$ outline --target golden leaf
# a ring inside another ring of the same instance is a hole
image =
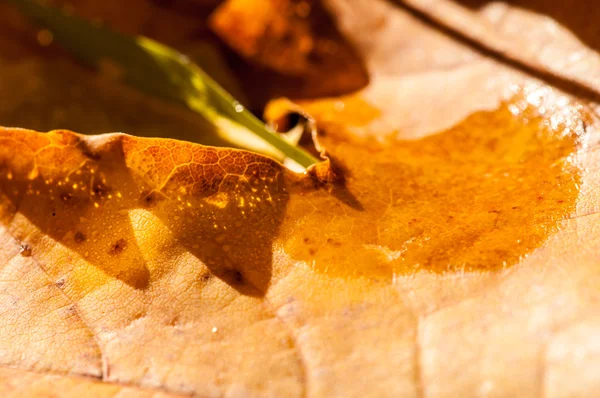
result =
[[[9,128],[0,132],[0,388],[15,395],[39,395],[71,389],[97,395],[192,394],[203,396],[593,396],[598,389],[597,309],[600,276],[597,265],[598,231],[598,129],[594,102],[579,100],[567,84],[558,89],[435,30],[413,12],[389,2],[368,0],[333,0],[326,2],[342,31],[367,61],[372,83],[356,95],[298,102],[317,122],[320,140],[341,178],[331,180],[321,169],[300,177],[263,157],[236,150],[210,148],[184,142],[119,135],[82,136],[62,130],[45,134]],[[275,102],[267,110],[267,119],[286,113],[286,103]],[[582,48],[575,45],[563,53],[565,60]]]

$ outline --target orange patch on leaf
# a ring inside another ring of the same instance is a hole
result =
[[[320,140],[334,159],[346,169],[345,187],[328,187],[330,195],[324,195],[303,184],[294,186],[288,208],[288,221],[284,226],[286,251],[296,258],[311,264],[315,270],[333,276],[387,277],[419,271],[445,272],[450,271],[491,271],[509,267],[540,246],[559,229],[560,223],[574,211],[579,191],[579,170],[569,160],[577,150],[581,127],[570,120],[581,120],[582,115],[558,124],[531,107],[517,110],[522,101],[516,98],[495,111],[475,113],[454,127],[418,140],[390,140],[383,144],[347,134],[345,126],[363,125],[370,120],[361,112],[345,112],[345,118],[338,115],[345,105],[330,101],[318,102],[306,108],[316,117],[321,133]]]

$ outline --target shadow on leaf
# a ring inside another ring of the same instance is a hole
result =
[[[150,273],[135,237],[126,208],[127,199],[122,192],[131,192],[134,183],[123,170],[123,157],[118,151],[116,143],[109,144],[110,148],[104,148],[102,155],[90,151],[77,136],[70,133],[53,133],[47,136],[21,131],[9,131],[0,135],[0,145],[5,149],[0,154],[0,187],[15,209],[37,227],[41,232],[72,251],[107,274],[137,289],[146,289],[150,281]],[[14,153],[19,153],[19,159],[14,158]],[[19,231],[12,233],[18,235]]]
[[[287,199],[281,166],[261,156],[241,151],[203,147],[175,141],[154,139],[150,140],[118,135],[107,136],[88,141],[70,132],[34,133],[22,130],[3,130],[0,135],[0,189],[12,204],[15,211],[23,215],[46,235],[68,248],[107,274],[137,289],[146,289],[152,282],[152,275],[147,264],[153,259],[144,257],[143,250],[138,245],[128,212],[137,208],[144,208],[160,219],[187,250],[203,262],[212,273],[243,294],[257,296],[265,294],[271,279],[272,243],[283,217]],[[172,265],[157,264],[161,269]]]

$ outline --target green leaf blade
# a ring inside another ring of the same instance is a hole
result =
[[[288,158],[306,168],[319,161],[302,149],[286,141],[266,127],[264,123],[247,110],[213,79],[181,53],[151,39],[141,36],[125,36],[77,17],[64,14],[60,9],[31,0],[8,0],[14,4],[26,15],[34,19],[50,30],[57,41],[83,63],[95,69],[116,74],[130,85],[148,94],[182,105],[201,115],[212,123],[220,127],[227,125],[230,132],[228,137],[241,147],[259,151],[279,159]],[[264,145],[248,145],[243,137],[248,137],[248,131],[264,141]]]

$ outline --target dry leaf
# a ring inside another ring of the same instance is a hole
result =
[[[598,103],[599,75],[600,58],[597,52],[600,47],[600,32],[594,22],[598,17],[598,8],[593,0],[577,0],[568,2],[537,0],[510,0],[503,2],[483,0],[405,0],[404,2],[446,27],[490,51],[548,77],[560,77],[575,87],[580,95],[591,96]]]
[[[147,390],[135,387],[129,387],[100,382],[80,377],[69,377],[44,374],[13,369],[3,368],[0,372],[0,391],[3,397],[11,398],[30,397],[58,397],[75,398],[83,396],[88,397],[113,397],[117,396],[121,398],[181,398],[189,395],[166,393],[153,390]]]
[[[263,296],[271,279],[271,249],[288,198],[281,181],[283,170],[274,161],[241,151],[203,147],[171,141],[142,139],[119,135],[86,138],[66,132],[38,134],[22,130],[3,130],[1,136],[3,247],[4,308],[3,337],[7,349],[2,351],[4,364],[36,370],[77,373],[128,384],[142,384],[184,393],[219,394],[224,388],[234,393],[272,394],[281,395],[300,391],[302,371],[287,328],[276,318]],[[266,371],[272,376],[270,382],[257,376]],[[261,343],[265,335],[271,336],[267,344]],[[23,293],[29,289],[39,293],[30,295]]]
[[[270,68],[284,76],[299,79],[299,91],[296,95],[323,96],[353,91],[364,87],[368,81],[368,76],[361,60],[355,50],[340,34],[330,16],[320,1],[276,0],[264,1],[260,7],[255,7],[252,1],[242,0],[231,0],[226,2],[215,11],[211,18],[213,28],[225,41],[241,54],[259,64]]]
[[[357,95],[299,103],[318,121],[321,142],[345,178],[343,184],[292,174],[270,160],[240,151],[208,148],[182,142],[117,135],[86,137],[63,131],[45,134],[7,128],[0,133],[1,282],[0,353],[5,391],[39,394],[77,386],[99,396],[142,394],[137,388],[204,396],[593,396],[597,390],[599,318],[594,315],[599,291],[596,248],[600,245],[598,230],[598,128],[593,108],[442,33],[396,4],[370,0],[331,0],[326,2],[341,28],[367,62],[372,82]],[[274,103],[266,114],[274,118],[284,105]]]

